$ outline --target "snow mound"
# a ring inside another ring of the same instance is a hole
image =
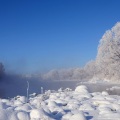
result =
[[[102,95],[108,96],[106,95],[109,95],[108,92],[104,91],[103,90]]]
[[[68,120],[87,120],[82,112],[79,112],[79,113],[72,115],[70,119]]]
[[[84,93],[82,94],[86,93],[85,94],[90,92],[88,92],[88,88],[86,86],[82,85],[76,87],[75,92]]]
[[[31,119],[41,119],[45,117],[46,115],[45,111],[41,108],[42,109],[35,109],[31,110],[30,115]]]
[[[29,116],[27,112],[18,112],[17,115],[18,119],[21,120],[29,120]]]

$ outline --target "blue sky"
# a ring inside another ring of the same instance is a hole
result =
[[[86,62],[92,59],[95,59],[97,52],[97,48],[100,39],[106,30],[110,29],[116,22],[120,21],[120,0],[33,0],[0,0],[0,61],[4,63],[7,71],[10,71],[20,73],[25,73],[40,72],[52,69],[67,68],[84,66]]]

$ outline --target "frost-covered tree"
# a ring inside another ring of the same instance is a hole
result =
[[[92,79],[97,76],[95,75],[99,72],[97,70],[96,61],[94,60],[92,60],[88,62],[84,67],[84,72],[85,70],[87,80]]]
[[[106,33],[105,33],[100,41],[100,43],[98,48],[98,52],[96,60],[97,68],[98,66],[99,72],[98,77],[102,79],[115,80],[119,80],[120,78],[120,74],[119,76],[120,70],[120,22],[119,22],[110,30],[106,31]]]
[[[50,70],[49,72],[45,73],[42,77],[43,79],[48,80],[58,80],[59,76],[59,74],[57,70]]]
[[[42,76],[43,79],[46,80],[82,80],[86,79],[87,74],[86,73],[84,69],[85,68],[72,68],[68,69],[64,69],[56,70],[52,70],[47,73],[46,73],[43,75]]]
[[[83,68],[74,68],[73,71],[72,79],[77,80],[83,80],[85,77],[85,72]]]
[[[73,75],[73,71],[75,70],[71,69],[60,69],[62,70],[58,70],[59,74],[59,80],[71,80]]]

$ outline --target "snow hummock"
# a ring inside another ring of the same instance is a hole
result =
[[[84,93],[88,93],[88,89],[85,85],[81,85],[81,86],[76,87],[75,92]]]
[[[82,112],[79,112],[71,116],[72,117],[68,120],[86,120],[86,118]]]
[[[75,90],[72,90],[68,88],[64,90],[65,89],[60,89],[56,91],[53,92],[49,90],[47,91],[43,94],[35,94],[29,97],[29,101],[25,96],[18,96],[14,98],[8,99],[0,99],[0,120],[104,120],[102,119],[109,120],[120,120],[120,96],[116,95],[110,95],[106,92],[107,91],[90,93],[88,89],[85,85],[80,85],[75,88]]]

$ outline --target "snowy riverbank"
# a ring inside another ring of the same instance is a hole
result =
[[[48,90],[43,94],[35,95],[37,94],[33,94],[29,97],[28,101],[25,96],[18,96],[14,98],[10,99],[0,99],[0,120],[104,120],[102,119],[109,120],[120,120],[120,96],[114,95],[110,95],[106,92],[97,92],[89,93],[88,89],[86,86],[83,85],[79,86],[74,90],[68,89],[63,90],[61,88],[57,91],[52,91]]]

